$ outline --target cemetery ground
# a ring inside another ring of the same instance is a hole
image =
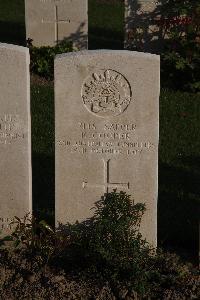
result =
[[[198,264],[198,230],[200,197],[200,141],[199,137],[200,127],[200,94],[178,91],[162,88],[160,100],[160,133],[159,156],[159,184],[158,207],[158,242],[160,247],[177,253],[186,261]],[[54,197],[55,192],[54,173],[54,93],[52,81],[32,75],[31,84],[32,143],[33,191],[33,209],[38,213],[40,220],[45,219],[48,224],[53,225]],[[55,270],[55,276],[51,275],[51,270],[46,267],[46,277],[41,275],[39,257],[34,268],[26,256],[24,260],[17,254],[13,258],[2,251],[1,257],[10,263],[10,274],[14,276],[13,267],[16,263],[19,272],[16,276],[17,280],[12,286],[17,295],[19,287],[23,280],[19,266],[24,263],[24,269],[28,273],[24,274],[30,284],[35,282],[36,273],[48,287],[52,286],[56,289],[64,291],[63,285],[67,286],[65,292],[70,295],[68,299],[77,299],[78,295],[82,295],[82,299],[119,299],[124,299],[128,296],[126,288],[118,286],[118,291],[113,292],[112,287],[99,275],[93,279],[86,273],[78,278],[78,272],[65,280],[61,271]],[[103,5],[98,1],[90,0],[89,5],[89,43],[93,49],[103,48],[122,49],[123,31],[123,8],[122,3],[115,1],[103,1]],[[5,42],[23,45],[25,33],[23,1],[5,0],[0,0],[0,34],[1,42]],[[175,269],[177,262],[175,257],[169,256],[168,261],[172,262],[168,269],[177,274],[184,273],[184,267]],[[35,288],[43,292],[43,298],[47,295],[38,280]],[[0,287],[8,275],[1,272]],[[181,299],[179,295],[172,294],[170,299]],[[129,299],[137,299],[137,295],[131,295]],[[51,290],[48,295],[55,296]],[[181,291],[181,285],[179,281],[179,291]],[[24,289],[29,290],[29,284]],[[112,6],[117,2],[114,10]],[[49,211],[45,210],[48,205]]]

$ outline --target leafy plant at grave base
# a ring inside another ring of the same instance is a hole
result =
[[[200,299],[200,272],[190,265],[183,264],[175,254],[171,254],[160,251],[156,253],[142,237],[139,231],[140,222],[145,209],[144,204],[134,204],[130,196],[123,192],[113,192],[105,195],[95,204],[93,217],[81,223],[61,225],[58,231],[54,231],[45,221],[38,222],[27,214],[23,220],[15,218],[16,229],[12,235],[18,250],[12,253],[0,250],[0,257],[5,257],[0,262],[0,270],[9,272],[1,280],[1,271],[0,275],[0,292],[13,293],[15,300],[17,288],[20,294],[24,291],[29,299],[29,289],[31,285],[31,297],[36,291],[32,287],[32,279],[35,283],[36,289],[40,286],[46,294],[47,286],[52,296],[56,291],[56,297],[63,298],[62,290],[68,287],[63,287],[64,280],[79,278],[79,284],[84,286],[88,279],[99,283],[95,287],[90,282],[90,290],[93,294],[95,289],[100,287],[102,282],[107,282],[108,293],[114,295],[119,299]],[[19,286],[19,275],[27,281]],[[107,294],[100,299],[115,299]],[[8,282],[4,281],[6,277],[15,279]],[[78,296],[82,296],[82,287]],[[54,277],[51,273],[60,275]],[[67,273],[67,277],[62,277]],[[84,299],[94,299],[89,297]],[[49,284],[44,283],[48,280]]]
[[[162,61],[161,68],[163,79],[170,85],[177,88],[181,88],[195,92],[200,90],[200,1],[188,0],[181,1],[169,0],[161,1],[162,5],[162,16],[159,24],[165,34],[166,38],[164,42],[165,44],[164,50],[161,56]]]
[[[30,56],[31,60],[30,65],[30,69],[32,73],[36,74],[45,78],[48,80],[53,80],[54,72],[54,59],[57,54],[60,54],[73,51],[72,43],[64,41],[53,47],[48,46],[36,47],[32,46],[32,42],[30,38],[27,42],[27,46],[29,47],[30,51]]]
[[[120,285],[129,282],[134,293],[144,294],[148,289],[148,281],[146,275],[146,268],[155,252],[142,237],[139,232],[139,228],[142,216],[145,210],[145,205],[140,203],[134,204],[130,196],[123,192],[118,193],[115,191],[105,195],[95,205],[94,217],[84,222],[73,225],[69,225],[74,247],[80,249],[79,256],[82,255],[82,261],[87,261],[87,265],[91,273],[93,272],[100,273],[102,277],[111,282],[115,288]],[[131,279],[137,278],[130,283]]]
[[[189,266],[184,265],[175,254],[170,254],[160,251],[156,254],[155,250],[144,240],[139,232],[139,226],[145,210],[145,205],[140,203],[134,204],[130,196],[123,192],[117,193],[115,191],[106,195],[99,201],[95,205],[95,210],[94,217],[84,222],[73,225],[69,224],[70,240],[73,241],[73,249],[80,249],[78,253],[80,261],[87,261],[88,272],[99,274],[110,283],[113,288],[128,295],[134,295],[146,299],[151,296],[157,299],[161,299],[164,294],[171,294],[173,297],[168,299],[176,299],[175,294],[180,296],[183,291],[190,297],[192,293],[195,295],[200,292],[200,288],[199,275]],[[181,292],[177,292],[177,287]]]
[[[44,220],[38,222],[37,219],[29,214],[26,214],[23,220],[15,216],[14,221],[10,224],[14,225],[15,229],[10,238],[11,238],[14,243],[15,248],[23,246],[23,249],[27,249],[32,256],[39,255],[41,258],[43,264],[47,264],[51,260],[52,260],[54,256],[59,256],[68,243],[68,240],[63,238],[60,234],[55,232]]]

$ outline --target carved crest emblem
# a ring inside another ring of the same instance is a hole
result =
[[[101,117],[105,117],[116,116],[124,112],[127,108],[130,103],[131,99],[131,88],[129,83],[125,77],[121,74],[113,70],[102,70],[87,77],[83,84],[81,94],[84,104],[89,111],[94,114]]]

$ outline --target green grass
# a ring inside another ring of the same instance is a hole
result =
[[[24,0],[0,0],[0,17],[1,21],[10,22],[23,23],[24,19]]]
[[[200,140],[199,136],[200,128],[200,95],[166,90],[162,89],[160,100],[160,136],[159,159],[159,188],[158,211],[158,236],[160,245],[179,247],[183,249],[191,248],[197,257],[198,241],[198,223],[200,212]],[[54,120],[53,87],[49,86],[40,86],[36,85],[32,87],[31,99],[32,121],[33,174],[33,190],[34,208],[44,209],[48,204],[48,208],[53,209],[54,205]],[[119,1],[113,1],[115,5],[110,2],[106,4],[104,0],[89,0],[89,37],[90,49],[101,48],[112,48],[110,49],[122,48],[123,34],[123,4]],[[24,10],[23,1],[19,0],[0,0],[0,41],[23,44],[25,38],[24,31]]]
[[[25,45],[26,38],[25,35],[25,30],[24,9],[24,0],[0,0],[0,42],[12,43],[14,44]]]
[[[96,0],[89,0],[89,49],[121,49],[123,48],[123,44],[124,28],[123,30],[124,22],[124,5],[120,0],[108,1]]]
[[[200,140],[199,136],[200,128],[200,95],[196,94],[185,93],[178,91],[172,91],[162,90],[160,100],[160,136],[159,159],[159,190],[158,213],[158,227],[159,241],[165,245],[173,244],[177,246],[198,249],[198,224],[200,213]]]

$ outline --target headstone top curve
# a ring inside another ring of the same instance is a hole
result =
[[[93,56],[102,54],[103,55],[113,55],[128,56],[132,56],[140,58],[149,59],[147,58],[152,59],[160,61],[160,55],[148,53],[134,51],[124,50],[113,50],[102,49],[98,50],[87,50],[74,52],[70,52],[56,55],[55,60],[62,59],[68,57],[88,56]]]
[[[0,48],[2,49],[4,48],[10,50],[22,52],[26,54],[29,54],[29,49],[26,47],[21,46],[17,45],[4,43],[0,43]]]

